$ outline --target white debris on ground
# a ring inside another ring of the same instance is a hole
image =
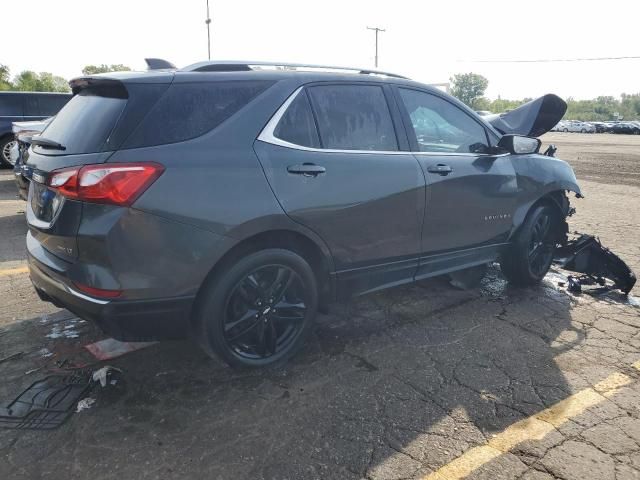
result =
[[[46,348],[42,348],[37,352],[41,357],[46,358],[50,357],[54,354],[50,350]]]
[[[96,402],[96,399],[91,397],[86,397],[78,402],[76,410],[76,414],[84,410],[90,409],[92,405]]]
[[[48,338],[54,339],[63,338],[77,338],[81,335],[77,329],[78,324],[85,322],[79,319],[71,319],[65,322],[57,323],[53,325],[50,333],[45,336]]]

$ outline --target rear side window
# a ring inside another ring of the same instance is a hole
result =
[[[102,148],[116,124],[127,102],[126,98],[97,95],[98,91],[91,88],[83,89],[69,101],[42,133],[43,137],[59,143],[64,146],[66,150],[57,150],[44,148],[40,146],[36,146],[39,152],[53,155],[70,154],[79,154],[99,152]]]
[[[373,85],[329,85],[309,87],[309,92],[317,120],[319,133],[322,147],[326,149],[392,151],[398,150],[397,140],[388,105],[381,87]]]
[[[125,143],[123,148],[134,148],[179,142],[197,137],[213,129],[229,118],[259,94],[268,88],[274,82],[262,81],[234,81],[227,82],[174,83],[159,100],[132,135]]]
[[[5,94],[0,96],[0,116],[23,116],[23,95],[17,94]]]
[[[320,148],[320,144],[317,131],[310,104],[307,95],[305,91],[301,91],[292,102],[274,130],[274,136],[280,139],[293,144],[314,148]]]

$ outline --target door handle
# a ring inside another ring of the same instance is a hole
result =
[[[303,175],[309,177],[314,177],[318,175],[326,172],[326,168],[312,163],[302,163],[304,164],[292,165],[287,167],[287,171],[292,174]]]
[[[427,171],[431,173],[435,173],[441,175],[441,176],[445,176],[452,172],[452,168],[448,165],[442,164],[438,164],[436,165],[432,165],[427,168]]]

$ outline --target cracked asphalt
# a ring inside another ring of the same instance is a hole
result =
[[[478,288],[462,291],[453,288],[441,277],[363,297],[332,307],[329,315],[320,315],[313,335],[303,352],[282,368],[258,372],[235,371],[207,357],[186,341],[156,344],[108,362],[124,371],[118,384],[104,389],[97,387],[89,395],[97,400],[91,408],[75,414],[59,429],[48,432],[0,430],[0,479],[161,479],[185,478],[236,479],[502,479],[623,480],[640,478],[640,302],[632,295],[629,300],[613,293],[603,297],[571,296],[558,284],[566,273],[558,270],[537,288],[515,289],[508,286],[494,266]],[[103,336],[91,325],[37,299],[24,272],[24,203],[14,199],[10,174],[3,170],[0,174],[0,299],[0,358],[23,351],[20,357],[0,363],[0,403],[5,404],[63,359],[77,365],[93,361],[81,346]],[[640,210],[640,137],[628,137],[636,143],[634,172],[625,182],[596,181],[607,165],[582,166],[590,174],[580,178],[586,199],[571,201],[578,210],[569,227],[599,235],[603,242],[640,272],[640,243],[637,238]],[[560,147],[557,155],[570,161],[575,142],[584,137],[586,152],[575,162],[588,162],[590,148],[611,149],[611,135],[573,135],[564,140],[562,134],[548,137]],[[78,338],[53,338],[56,332],[75,332]],[[54,354],[43,358],[43,348]]]

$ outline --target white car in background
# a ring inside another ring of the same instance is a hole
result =
[[[578,121],[574,120],[560,122],[563,124],[559,131],[566,132],[595,133],[596,131],[595,126],[587,122]]]

